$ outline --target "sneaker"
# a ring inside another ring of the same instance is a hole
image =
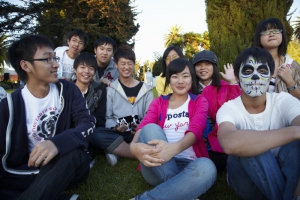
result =
[[[106,155],[106,159],[108,163],[112,166],[116,165],[118,161],[118,156],[117,156],[113,154],[105,153]]]
[[[60,200],[79,200],[79,195],[75,194],[62,194],[59,199]]]
[[[95,158],[91,160],[90,163],[90,169],[94,166],[95,160]]]

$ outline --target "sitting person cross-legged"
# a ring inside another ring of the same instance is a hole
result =
[[[202,133],[206,126],[206,121],[208,105],[206,100],[203,96],[192,94],[198,92],[197,83],[194,67],[185,58],[179,58],[170,62],[166,72],[166,86],[170,84],[173,93],[166,96],[162,95],[151,103],[150,107],[145,117],[140,124],[130,147],[131,152],[137,157],[140,162],[141,172],[144,178],[147,182],[155,187],[151,190],[145,192],[136,196],[135,199],[161,199],[170,200],[195,199],[199,196],[204,193],[212,186],[216,179],[217,171],[213,162],[208,158],[208,154],[202,137]]]
[[[87,179],[90,168],[90,157],[86,150],[95,126],[95,118],[89,114],[84,98],[76,85],[63,79],[58,79],[58,66],[59,59],[53,50],[53,44],[47,37],[39,35],[28,35],[12,43],[8,50],[7,55],[8,61],[16,71],[20,79],[26,83],[24,87],[17,90],[10,94],[0,102],[0,156],[2,161],[0,167],[0,199],[41,199],[45,200],[60,199],[76,199],[79,195],[71,195],[63,194],[63,190],[72,188],[78,185]]]
[[[106,128],[101,127],[97,127],[91,141],[92,145],[97,147],[105,151],[107,160],[110,165],[115,165],[118,160],[117,156],[135,159],[136,158],[130,151],[129,144],[132,140],[136,130],[136,128],[145,115],[153,99],[153,95],[151,86],[137,80],[132,77],[135,63],[135,55],[131,48],[127,46],[122,46],[117,49],[114,55],[115,63],[119,73],[119,78],[111,83],[107,89],[106,126]]]
[[[225,153],[229,155],[228,158],[227,168],[229,185],[241,199],[270,199],[272,200],[300,198],[300,158],[300,103],[298,99],[289,94],[284,92],[278,93],[272,93],[266,92],[268,88],[275,66],[274,61],[271,55],[267,50],[257,47],[253,47],[245,50],[238,55],[234,63],[234,73],[242,89],[242,93],[240,97],[225,103],[218,111],[217,116],[217,123],[219,124],[218,135],[219,142]]]

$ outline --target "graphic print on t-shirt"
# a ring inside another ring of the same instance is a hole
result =
[[[54,133],[55,129],[55,125],[59,114],[56,107],[54,108],[50,107],[42,112],[35,118],[32,129],[32,135],[36,140],[40,141],[43,139],[45,139],[51,137]]]
[[[139,117],[138,119],[138,115],[130,115],[132,116],[127,116],[117,119],[117,122],[120,127],[123,123],[127,126],[128,126],[128,129],[125,131],[130,131],[132,126],[132,124],[139,124],[140,122]]]
[[[184,111],[177,113],[172,113],[170,112],[172,111],[168,112],[164,126],[164,128],[171,129],[172,129],[177,132],[179,128],[182,129],[186,130],[187,129],[189,124],[189,119],[188,121],[189,116],[188,112]]]

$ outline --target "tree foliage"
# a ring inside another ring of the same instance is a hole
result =
[[[6,60],[6,53],[8,45],[8,43],[6,35],[2,34],[1,36],[0,34],[0,73],[1,75],[4,71],[4,67]]]
[[[165,46],[167,47],[173,45],[177,46],[182,49],[186,59],[192,59],[195,53],[199,52],[201,50],[206,49],[206,50],[210,49],[209,35],[207,31],[206,31],[202,34],[191,32],[185,33],[181,33],[181,28],[176,25],[171,27],[170,32],[170,33],[165,36]]]
[[[19,6],[11,4],[6,1],[0,0],[1,7],[0,10],[0,17],[5,20],[0,21],[0,31],[3,33],[7,33],[15,35],[19,33],[36,33],[48,36],[53,42],[55,46],[60,46],[65,43],[67,33],[76,28],[80,28],[84,30],[88,33],[90,41],[86,50],[91,52],[93,48],[93,42],[99,37],[104,35],[112,37],[116,41],[117,45],[129,43],[132,36],[136,34],[140,24],[135,25],[134,20],[137,14],[130,5],[130,0],[23,0],[25,6]]]
[[[296,22],[295,20],[294,30],[294,34],[298,40],[299,38],[300,40],[300,18],[298,15]]]
[[[298,62],[300,65],[300,40],[295,37],[293,37],[293,39],[289,42],[287,50],[287,52],[291,58],[292,58]]]
[[[267,0],[263,1],[259,0],[255,0],[251,1],[247,0],[205,0],[206,4],[206,19],[208,26],[211,50],[218,56],[219,62],[219,69],[221,70],[223,65],[228,62],[231,64],[239,53],[246,48],[252,45],[255,29],[258,23],[265,18],[274,17],[279,18],[283,23],[286,29],[287,35],[290,40],[293,30],[286,18],[293,2],[293,0]]]
[[[165,35],[165,47],[167,47],[171,45],[175,45],[181,48],[182,50],[183,46],[183,40],[181,32],[182,31],[182,27],[180,26],[175,25],[171,27],[169,31],[169,34]]]

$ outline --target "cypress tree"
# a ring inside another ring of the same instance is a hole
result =
[[[255,29],[257,25],[261,20],[272,17],[280,19],[283,23],[286,29],[289,42],[293,32],[293,30],[287,19],[288,13],[293,2],[293,0],[251,0],[253,1],[245,0],[205,0],[206,4],[206,19],[208,26],[210,42],[210,48],[217,56],[219,60],[219,66],[220,71],[223,71],[223,66],[227,63],[233,63],[237,55],[246,48],[252,45]]]

